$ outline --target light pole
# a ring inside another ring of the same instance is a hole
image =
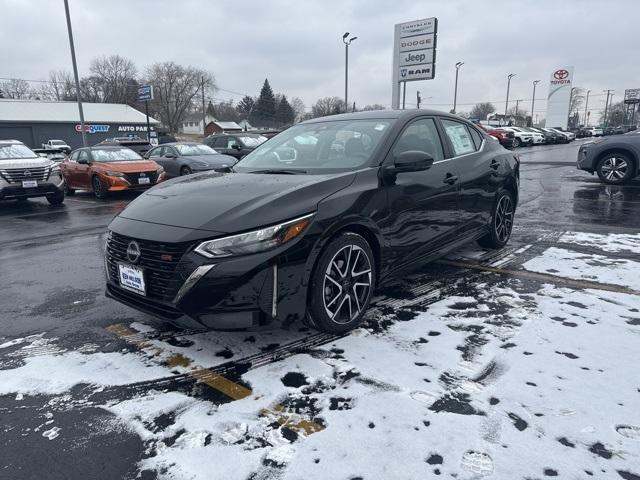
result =
[[[587,127],[588,125],[588,120],[587,115],[588,107],[589,95],[591,90],[587,90],[585,106],[584,121],[584,126]]]
[[[505,106],[505,116],[506,118],[508,108],[509,96],[510,85],[511,79],[517,74],[510,73],[508,76],[508,82],[506,99]]]
[[[345,109],[347,109],[348,103],[348,55],[349,45],[357,38],[356,36],[352,37],[347,40],[348,35],[349,37],[349,32],[345,32],[342,38],[343,42],[345,45],[345,93],[344,98],[345,96],[344,104],[345,102]]]
[[[458,80],[459,70],[462,65],[464,65],[464,62],[458,62],[455,64],[456,72],[455,81],[454,98],[453,109],[452,113],[454,114],[456,113],[457,99]]]
[[[83,143],[83,147],[87,147],[84,117],[81,96],[78,72],[77,67],[74,44],[71,23],[68,2],[68,0],[64,0],[64,3],[69,41],[72,60],[72,64],[76,88],[76,95],[80,119],[82,141]]]
[[[533,92],[531,110],[531,126],[533,126],[533,117],[534,113],[535,97],[536,87],[540,80],[536,80],[532,82],[533,84]]]
[[[608,124],[607,123],[607,117],[609,102],[609,98],[613,91],[613,90],[608,89],[602,91],[607,93],[607,97],[606,99],[604,116],[603,123],[605,128]]]

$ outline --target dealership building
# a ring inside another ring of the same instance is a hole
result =
[[[73,101],[69,102],[26,100],[0,99],[0,139],[13,139],[18,140],[33,148],[39,148],[44,143],[51,139],[63,140],[72,148],[82,147],[81,128],[77,103]],[[86,136],[89,145],[94,145],[107,138],[139,135],[141,137],[147,137],[146,115],[126,104],[90,103],[83,103]],[[150,117],[150,127],[153,132],[161,123]]]

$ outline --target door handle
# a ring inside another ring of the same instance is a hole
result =
[[[493,159],[490,164],[490,168],[497,170],[499,168],[500,164],[497,160]]]
[[[458,181],[458,176],[456,176],[450,173],[447,173],[443,181],[443,183],[445,183],[451,185],[452,185]]]

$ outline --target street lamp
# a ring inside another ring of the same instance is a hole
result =
[[[588,107],[589,95],[591,90],[587,90],[585,106],[584,121],[584,126],[587,127],[588,125],[588,120],[587,115]]]
[[[505,116],[506,118],[508,108],[509,96],[510,85],[511,79],[517,74],[510,73],[508,76],[508,82],[506,99],[505,108]]]
[[[67,27],[71,53],[73,70],[76,88],[76,95],[79,113],[83,146],[83,147],[87,147],[84,117],[81,96],[78,72],[77,67],[73,37],[70,16],[68,2],[68,0],[64,0],[64,4],[65,10]]]
[[[345,32],[342,38],[343,42],[345,45],[345,96],[344,94],[345,100],[345,112],[348,108],[348,51],[350,43],[358,38],[355,36],[348,39],[346,38],[349,36],[349,32]]]
[[[458,80],[459,70],[462,65],[464,65],[464,62],[458,62],[455,64],[456,72],[455,82],[454,97],[453,109],[452,113],[454,114],[456,113],[457,99]]]
[[[534,113],[535,97],[536,87],[540,80],[536,80],[532,82],[533,84],[533,93],[531,111],[531,126],[533,126],[533,117]]]

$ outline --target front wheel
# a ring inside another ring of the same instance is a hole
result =
[[[64,191],[58,191],[58,192],[46,196],[46,198],[51,205],[59,205],[63,203],[65,198],[65,194]]]
[[[509,191],[503,191],[498,196],[494,209],[489,233],[479,239],[478,242],[481,246],[489,248],[498,249],[504,247],[507,243],[510,237],[514,220],[515,206],[513,196]]]
[[[102,183],[97,175],[95,175],[92,179],[92,185],[93,191],[95,195],[98,199],[103,199],[107,196],[107,192]]]
[[[521,141],[517,136],[513,141],[513,147],[516,148],[520,147],[522,142]]]
[[[604,183],[615,185],[623,184],[627,182],[633,177],[634,171],[634,165],[631,159],[626,155],[618,153],[614,153],[604,156],[598,163],[596,169],[598,176]]]
[[[324,250],[320,256],[312,274],[307,315],[310,324],[322,331],[334,334],[344,333],[359,325],[369,305],[375,282],[375,261],[370,245],[362,236],[348,231],[336,237]]]

